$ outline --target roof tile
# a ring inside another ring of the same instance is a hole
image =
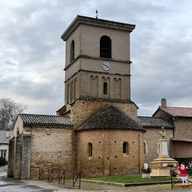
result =
[[[160,106],[160,110],[161,109],[173,116],[190,117],[192,117],[192,108],[177,107],[164,107]]]
[[[111,129],[115,128],[120,129],[133,129],[145,131],[145,129],[135,121],[129,117],[124,113],[115,107],[113,106],[109,106],[98,113],[85,123],[82,127],[78,128],[78,130],[98,129]]]
[[[65,116],[48,115],[44,115],[30,114],[22,114],[18,115],[20,116],[23,122],[23,124],[30,124],[47,125],[52,125],[69,126],[73,126],[73,124],[71,122],[69,117]]]
[[[9,140],[12,139],[13,135],[13,131],[9,131],[9,137],[6,137],[6,135],[7,131],[0,131],[0,143],[3,144],[9,144]]]
[[[158,117],[148,117],[138,116],[137,121],[141,126],[146,127],[162,127],[169,128],[173,128],[175,127],[163,119]]]

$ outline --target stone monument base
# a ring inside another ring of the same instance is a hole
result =
[[[160,153],[158,158],[153,160],[150,164],[150,166],[152,170],[151,176],[153,177],[156,176],[170,176],[170,170],[175,168],[176,170],[176,166],[179,165],[178,162],[168,156],[167,143],[167,139],[160,139]],[[171,165],[173,165],[173,167],[168,167]]]
[[[157,176],[170,176],[170,170],[173,169],[177,169],[178,162],[173,159],[168,157],[169,158],[160,158],[162,159],[158,158],[156,159],[151,162],[150,165],[152,169],[151,177],[152,175],[152,177]],[[175,167],[168,167],[168,165],[172,165]]]

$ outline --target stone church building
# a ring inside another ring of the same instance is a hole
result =
[[[161,127],[164,126],[169,140],[169,152],[173,147],[170,140],[174,137],[175,129],[174,122],[164,118],[163,119],[159,108],[152,117],[137,117],[138,106],[131,99],[130,80],[131,76],[130,67],[130,33],[134,30],[135,25],[81,16],[77,16],[60,37],[66,44],[65,63],[65,105],[58,110],[56,115],[45,115],[23,114],[18,115],[14,130],[14,136],[9,145],[9,153],[8,176],[12,176],[16,179],[22,179],[37,178],[39,170],[42,167],[45,171],[50,168],[57,170],[61,169],[66,171],[67,176],[72,176],[72,171],[80,171],[83,177],[107,176],[118,175],[133,175],[140,174],[140,170],[143,166],[144,162],[149,162],[158,156],[158,133]]]

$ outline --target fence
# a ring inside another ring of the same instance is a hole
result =
[[[48,169],[48,178],[47,176],[48,182],[53,182],[53,174],[58,171],[58,184],[62,184],[65,185],[65,172],[64,170],[60,170]],[[79,190],[81,187],[81,172],[75,171],[73,173],[73,187],[75,187],[75,184],[78,183]],[[44,178],[44,171],[41,167],[39,170],[39,180],[43,180]]]

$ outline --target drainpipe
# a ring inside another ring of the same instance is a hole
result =
[[[173,117],[173,119],[172,117],[174,129],[173,132],[173,137],[169,139],[169,155],[171,158],[171,140],[174,138],[175,134],[175,120],[178,119]]]

